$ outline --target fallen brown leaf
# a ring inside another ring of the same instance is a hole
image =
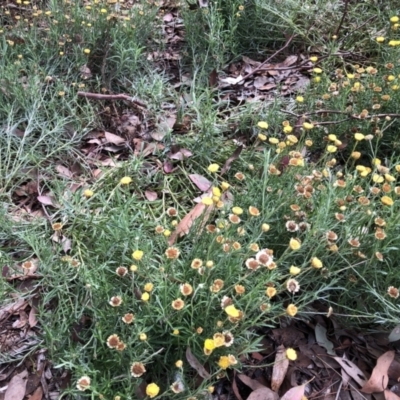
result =
[[[384,395],[386,400],[400,400],[400,397],[398,396],[394,393],[389,390],[385,389],[387,390],[384,390]]]
[[[195,356],[194,356],[189,347],[187,347],[186,354],[187,361],[188,361],[192,368],[194,368],[202,378],[207,379],[211,378],[211,376],[206,370],[204,367]]]
[[[289,361],[287,358],[285,352],[287,351],[283,345],[280,345],[277,350],[274,366],[273,367],[271,383],[271,387],[273,391],[277,392],[282,384],[287,372],[289,365]]]
[[[43,395],[43,391],[40,385],[29,398],[29,400],[42,400]]]
[[[238,374],[237,376],[246,386],[250,387],[253,391],[258,389],[260,388],[264,388],[266,387],[256,380],[249,378],[247,375],[243,374]]]
[[[367,381],[367,380],[363,373],[355,364],[350,361],[349,360],[338,357],[333,357],[340,365],[345,372],[350,376],[361,386],[363,386]]]
[[[279,396],[270,389],[265,387],[254,390],[247,399],[248,400],[278,400]]]
[[[145,193],[146,198],[148,201],[152,201],[156,200],[158,196],[156,192],[152,191],[150,191],[146,190]]]
[[[202,191],[204,192],[210,189],[212,185],[212,183],[206,178],[201,175],[197,174],[190,174],[189,177],[192,182]]]
[[[389,381],[388,374],[388,370],[393,360],[395,355],[395,351],[388,351],[383,354],[377,359],[377,363],[372,372],[371,376],[361,389],[362,392],[368,393],[381,392],[386,389]]]
[[[125,139],[119,136],[112,133],[106,131],[104,134],[107,143],[111,143],[117,145],[117,146],[121,145],[125,143]]]
[[[305,385],[300,385],[302,386],[297,386],[292,388],[283,395],[280,400],[300,400],[302,399],[304,395]]]
[[[184,216],[177,226],[175,230],[171,235],[168,242],[171,247],[175,242],[177,238],[182,236],[188,233],[195,220],[201,216],[206,207],[203,203],[198,203],[189,213]],[[207,210],[204,216],[204,220],[202,226],[206,222],[213,208],[214,207],[207,207]]]
[[[14,376],[13,377],[8,385],[7,389],[5,393],[4,400],[21,400],[25,397],[25,393],[26,385],[27,381],[28,371],[24,371]]]

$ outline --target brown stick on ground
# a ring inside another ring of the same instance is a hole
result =
[[[114,94],[116,95],[108,94],[101,94],[86,92],[78,91],[77,94],[78,96],[96,100],[125,100],[133,103],[141,107],[147,108],[146,104],[139,100],[135,99],[131,96],[124,94]]]

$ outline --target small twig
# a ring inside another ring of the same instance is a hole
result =
[[[143,102],[139,100],[135,99],[131,96],[124,94],[114,94],[116,95],[108,94],[101,94],[86,92],[78,91],[77,94],[78,96],[96,100],[125,100],[133,103],[141,107],[146,108],[147,108],[146,104]]]
[[[245,80],[251,76],[256,72],[258,71],[266,64],[278,54],[288,47],[290,43],[295,36],[296,35],[293,35],[289,37],[284,46],[278,50],[268,58],[252,71],[246,75],[239,81],[236,83],[238,83]]]
[[[345,3],[342,17],[338,26],[336,30],[335,35],[338,36],[340,30],[343,24],[344,20],[347,15],[349,0],[345,0]]]

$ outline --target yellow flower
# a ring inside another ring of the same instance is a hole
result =
[[[393,16],[390,18],[390,22],[395,23],[399,22],[399,17],[397,16]]]
[[[267,122],[261,121],[259,122],[258,122],[257,126],[262,129],[267,129],[269,125],[268,124]]]
[[[151,383],[146,386],[146,394],[151,398],[153,398],[158,395],[159,391],[160,391],[160,387],[156,384],[155,383]]]
[[[150,296],[148,292],[144,292],[146,293],[143,293],[141,297],[142,301],[148,302],[147,301],[149,300]]]
[[[354,134],[354,138],[356,141],[360,141],[365,139],[365,135],[361,133],[356,133]]]
[[[272,144],[277,144],[279,143],[279,139],[275,138],[269,138],[269,142]]]
[[[243,209],[240,207],[236,206],[232,208],[232,213],[236,215],[240,215],[243,214]]]
[[[286,355],[287,359],[291,360],[292,361],[293,361],[297,359],[297,354],[295,350],[291,348],[287,348],[289,349],[286,349]]]
[[[230,367],[230,363],[229,358],[228,356],[221,356],[218,362],[218,366],[222,369],[224,370]]]
[[[137,265],[131,265],[130,267],[130,271],[135,272],[136,272],[138,268]]]
[[[84,194],[85,197],[88,198],[92,197],[94,194],[94,192],[92,190],[88,189],[86,189],[83,194]]]
[[[303,124],[303,128],[306,130],[310,130],[314,128],[314,125],[312,123],[304,122]]]
[[[337,151],[337,147],[333,145],[328,145],[327,148],[327,152],[332,153],[336,152]]]
[[[179,335],[180,331],[178,329],[174,329],[173,331],[173,335]]]
[[[304,97],[302,96],[297,96],[296,99],[296,101],[300,103],[304,102]]]
[[[147,340],[147,336],[146,333],[140,333],[139,338],[141,341],[145,341]]]
[[[351,157],[356,160],[360,158],[361,157],[361,153],[356,151],[351,153]]]
[[[132,254],[132,258],[137,261],[140,261],[142,258],[144,254],[144,252],[140,250],[135,250]]]
[[[390,206],[392,206],[394,202],[393,199],[388,196],[384,196],[381,198],[381,202],[385,205]]]
[[[286,313],[290,316],[295,316],[297,314],[298,308],[293,304],[289,304],[287,308],[286,309]]]
[[[206,339],[204,342],[204,349],[211,351],[215,349],[215,343],[213,339]]]
[[[318,57],[316,56],[312,56],[311,58],[310,56],[310,61],[314,63],[318,61]]]
[[[258,135],[258,139],[261,141],[265,141],[267,140],[267,136],[263,134],[259,133]]]
[[[227,315],[233,318],[238,318],[240,315],[240,313],[238,309],[233,305],[230,305],[225,308],[225,313],[226,311]]]
[[[229,189],[230,185],[228,182],[222,182],[221,184],[221,188],[224,192],[225,191]]]
[[[319,269],[323,267],[323,263],[322,262],[319,258],[315,257],[314,256],[311,260],[311,264],[313,268]]]
[[[263,223],[261,228],[263,232],[268,232],[270,230],[270,226],[269,224]]]
[[[127,176],[124,177],[120,179],[120,184],[123,185],[128,185],[132,182],[132,178]]]
[[[175,362],[175,366],[178,368],[182,368],[183,364],[183,361],[182,360],[178,360]]]
[[[91,50],[90,52],[90,49],[87,48],[82,51],[86,54],[90,54]]]
[[[149,292],[151,292],[152,291],[154,287],[153,283],[146,283],[144,287],[144,291]]]
[[[275,296],[277,292],[276,288],[272,287],[268,287],[266,290],[266,295],[270,298],[271,298]]]
[[[285,126],[284,125],[283,131],[285,134],[289,134],[293,131],[293,127],[289,125]]]
[[[301,272],[301,268],[300,268],[296,266],[292,265],[290,268],[289,273],[294,276],[299,274]]]
[[[211,206],[213,203],[213,199],[210,197],[206,197],[202,198],[202,203],[207,206]]]
[[[316,67],[316,68],[313,69],[313,72],[317,74],[321,74],[323,72],[321,68]]]
[[[208,171],[212,173],[216,173],[219,169],[220,168],[218,164],[214,163],[210,164],[208,167]]]
[[[293,238],[291,238],[289,244],[289,248],[290,246],[291,250],[297,250],[301,248],[301,244],[300,240]]]

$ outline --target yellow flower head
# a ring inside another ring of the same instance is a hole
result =
[[[135,250],[132,254],[132,258],[137,261],[139,261],[143,258],[144,252],[140,250]]]
[[[204,341],[204,349],[211,351],[215,349],[215,344],[214,340],[209,338]]]
[[[354,138],[356,141],[360,141],[365,139],[365,135],[361,133],[356,133],[354,134]]]
[[[147,301],[149,300],[150,296],[148,292],[144,292],[146,293],[143,293],[141,297],[142,301],[148,302]]]
[[[285,126],[284,125],[283,131],[285,134],[289,134],[293,131],[293,127],[289,125]]]
[[[92,197],[94,194],[94,192],[92,190],[88,189],[86,189],[83,194],[84,194],[85,197],[88,198]]]
[[[267,129],[269,125],[268,124],[267,122],[261,121],[259,122],[258,122],[257,126],[262,129]]]
[[[296,101],[300,103],[304,102],[304,97],[302,96],[297,96],[296,99]]]
[[[314,256],[311,260],[311,264],[313,268],[319,269],[323,267],[323,263],[322,262],[319,258],[315,257]]]
[[[150,398],[154,398],[155,397],[159,394],[160,388],[157,384],[153,383],[151,383],[146,386],[146,393]]]
[[[224,370],[230,367],[230,361],[228,356],[221,356],[218,362],[218,366],[222,369]]]
[[[390,22],[395,23],[399,22],[399,17],[397,16],[393,16],[390,18]]]
[[[312,123],[304,122],[303,124],[303,128],[306,130],[310,130],[314,128],[314,125]]]
[[[289,304],[286,310],[286,312],[288,315],[293,317],[294,316],[297,314],[298,308],[293,304]]]
[[[218,164],[214,163],[212,165],[211,163],[208,167],[208,171],[212,173],[214,173],[218,172],[219,168],[220,168]]]
[[[201,203],[207,206],[211,206],[213,203],[213,199],[210,197],[203,197],[201,201],[203,202]]]
[[[288,359],[292,361],[296,360],[297,358],[297,354],[295,350],[291,348],[288,348],[286,351],[286,355],[287,359]]]
[[[292,265],[290,268],[289,273],[294,276],[299,274],[301,272],[301,268],[300,268],[296,266]]]
[[[128,185],[132,182],[132,178],[127,176],[124,177],[120,179],[120,184],[123,185]]]
[[[301,248],[301,244],[300,240],[293,238],[291,238],[289,244],[290,249],[294,251],[297,250],[299,250]]]
[[[382,204],[389,206],[392,206],[394,202],[393,199],[388,196],[383,196],[381,199]]]
[[[232,208],[232,213],[236,215],[240,215],[243,214],[243,209],[240,207],[235,206],[235,207]]]
[[[238,309],[233,305],[230,305],[225,308],[225,311],[229,317],[238,318],[240,315],[240,313]]]

